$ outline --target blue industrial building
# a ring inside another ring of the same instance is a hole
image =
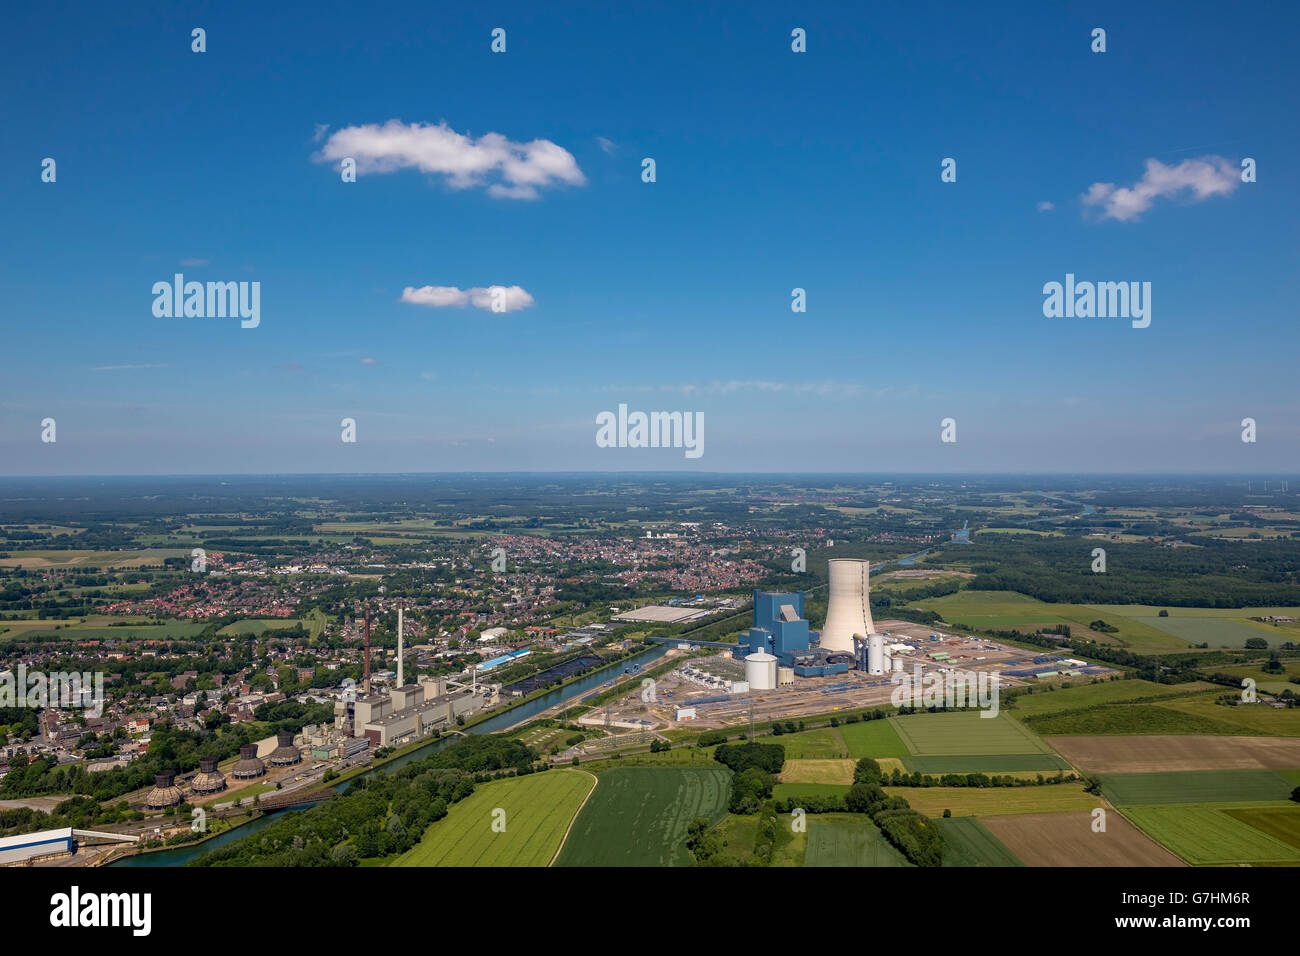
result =
[[[741,635],[733,654],[736,659],[741,659],[752,653],[763,652],[775,655],[782,666],[791,666],[795,653],[808,651],[816,636],[803,616],[804,596],[802,592],[771,592],[754,590],[754,623],[750,630]]]

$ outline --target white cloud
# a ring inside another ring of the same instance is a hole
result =
[[[538,139],[525,143],[514,142],[499,133],[487,133],[477,138],[456,132],[444,122],[437,125],[416,123],[406,124],[394,118],[385,123],[346,127],[332,133],[314,159],[320,162],[335,162],[349,157],[356,160],[358,173],[387,173],[407,168],[443,175],[453,188],[464,189],[487,185],[489,194],[497,198],[537,199],[541,188],[556,184],[584,185],[586,180],[573,155],[550,140]]]
[[[467,305],[491,311],[498,295],[502,297],[503,312],[517,311],[535,305],[534,297],[519,286],[474,287],[462,290],[456,287],[442,287],[426,286],[419,288],[407,287],[403,290],[401,301],[411,304],[437,308],[442,307],[463,307]]]
[[[597,136],[596,140],[601,149],[608,154],[613,153],[617,147],[615,143],[607,138],[602,136]]]
[[[1240,169],[1229,160],[1219,156],[1208,156],[1197,159],[1187,159],[1172,167],[1152,158],[1146,159],[1146,170],[1142,178],[1131,187],[1117,187],[1112,183],[1093,183],[1081,198],[1086,207],[1100,207],[1100,219],[1112,218],[1122,221],[1135,221],[1150,208],[1157,198],[1171,198],[1188,192],[1192,201],[1201,201],[1212,196],[1231,194],[1240,182]]]
[[[320,142],[324,137],[329,128],[329,124],[316,124],[312,140],[314,142]]]
[[[1039,212],[1050,211],[1054,209],[1054,204],[1049,201],[1040,201],[1036,207]]]

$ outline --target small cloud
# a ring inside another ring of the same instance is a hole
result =
[[[503,304],[500,311],[507,312],[520,310],[534,305],[535,301],[531,294],[517,285],[509,286],[475,287],[463,290],[456,287],[439,287],[427,286],[419,288],[407,287],[402,291],[401,302],[435,308],[472,306],[476,308],[492,311],[495,302],[499,301]]]
[[[437,373],[430,371],[425,371],[421,373],[421,379],[425,381],[431,381],[437,379]]]
[[[1081,198],[1085,206],[1100,208],[1100,219],[1112,218],[1123,222],[1134,221],[1150,209],[1156,199],[1190,194],[1190,202],[1200,202],[1212,196],[1231,194],[1240,182],[1240,169],[1229,160],[1219,156],[1208,156],[1197,159],[1187,159],[1172,167],[1152,158],[1147,159],[1144,176],[1131,187],[1117,187],[1112,183],[1093,183]]]
[[[556,184],[585,185],[586,179],[572,154],[552,141],[538,138],[527,142],[513,142],[501,134],[490,132],[476,138],[451,129],[444,121],[437,125],[418,123],[407,124],[394,118],[385,123],[346,127],[331,134],[313,160],[317,162],[337,162],[348,157],[356,160],[358,173],[385,174],[408,168],[443,176],[452,188],[459,189],[487,186],[489,194],[496,198],[531,200],[539,197],[538,189]],[[486,182],[490,178],[499,178],[499,182]]]
[[[1036,207],[1038,211],[1043,212],[1054,210],[1054,204],[1049,201],[1040,201]]]
[[[595,137],[596,141],[602,150],[608,154],[613,153],[617,148],[615,143],[603,136]]]
[[[312,142],[320,142],[324,137],[329,128],[329,124],[316,124],[312,138]]]
[[[370,357],[365,357],[360,360],[361,365],[373,366],[378,364],[378,360],[374,358]]]
[[[210,260],[205,258],[188,258],[180,260],[180,265],[184,267],[205,267],[210,264]]]

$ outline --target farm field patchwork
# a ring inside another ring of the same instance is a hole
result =
[[[1094,832],[1092,811],[1084,812],[1023,814],[992,817],[980,820],[1002,843],[1026,865],[1038,867],[1074,866],[1092,867],[1125,866],[1148,867],[1185,865],[1178,857],[1157,843],[1117,812],[1108,811],[1105,832]]]
[[[943,867],[980,867],[1021,866],[1025,865],[1007,847],[974,817],[956,817],[946,819],[940,818],[937,822],[944,836],[945,844]]]
[[[730,771],[717,766],[705,768],[673,767],[621,767],[601,772],[598,785],[575,822],[556,864],[563,866],[657,866],[690,864],[690,855],[685,846],[686,826],[692,818],[703,817],[715,824],[726,812]]]
[[[987,755],[1051,753],[1051,749],[1036,736],[1003,714],[993,718],[984,717],[977,710],[947,713],[919,714],[888,718],[913,756]]]
[[[1281,769],[1300,767],[1300,739],[1280,737],[1180,736],[1152,736],[1078,737],[1049,737],[1048,742],[1075,766],[1088,773],[1153,773],[1159,771]]]
[[[941,818],[945,809],[950,809],[954,817],[971,815],[981,817],[991,815],[1091,811],[1098,803],[1098,798],[1085,792],[1080,782],[1005,788],[933,787],[885,787],[886,794],[905,798],[912,808],[933,818]]]
[[[1249,825],[1233,816],[1229,809],[1180,805],[1134,807],[1126,809],[1124,814],[1154,839],[1193,865],[1225,865],[1245,863],[1300,863],[1300,849]]]
[[[911,866],[898,851],[891,846],[875,825],[866,817],[853,814],[808,815],[807,843],[803,865],[810,867],[904,867]]]
[[[1268,770],[1204,770],[1200,771],[1149,772],[1119,774],[1102,775],[1103,795],[1116,806],[1151,805],[1186,803],[1216,803],[1287,800],[1294,785],[1281,775]]]
[[[847,746],[849,755],[856,760],[864,757],[879,758],[901,758],[909,755],[909,750],[900,738],[893,724],[885,718],[839,725],[837,731]]]
[[[452,805],[446,817],[430,825],[419,844],[389,864],[395,866],[549,866],[576,812],[597,782],[593,775],[578,770],[560,769],[478,785],[472,795]],[[505,831],[493,831],[494,810],[505,810]]]
[[[1300,736],[1300,709],[1276,709],[1261,703],[1250,705],[1224,706],[1215,704],[1213,699],[1201,697],[1169,701],[1159,705],[1187,714],[1211,718],[1240,728],[1238,733],[1293,737]]]

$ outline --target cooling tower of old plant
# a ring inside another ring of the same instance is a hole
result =
[[[869,602],[869,561],[857,559],[830,559],[829,564],[829,602],[825,625],[821,632],[820,648],[828,650],[854,653],[853,637],[857,635],[865,637],[874,631]]]

